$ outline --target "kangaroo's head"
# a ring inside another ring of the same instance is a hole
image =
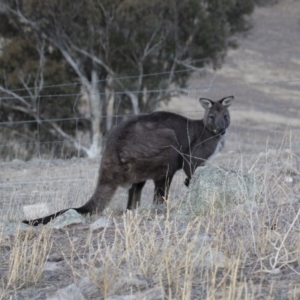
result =
[[[232,103],[234,99],[234,96],[229,96],[215,102],[209,99],[204,98],[200,98],[199,100],[202,106],[205,110],[205,113],[203,121],[207,129],[216,134],[224,134],[229,126],[230,124],[230,117],[229,113],[228,108]]]

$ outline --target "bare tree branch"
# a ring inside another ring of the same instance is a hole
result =
[[[75,146],[77,150],[82,151],[84,151],[89,157],[90,151],[90,150],[82,145],[75,139],[70,135],[63,131],[56,123],[52,122],[48,122],[49,125],[61,136],[66,140],[69,142],[70,142]]]
[[[152,34],[149,40],[144,49],[144,54],[143,52],[142,60],[143,60],[148,56],[154,51],[159,48],[163,41],[162,37],[160,38],[158,42],[151,46],[151,44],[160,30],[161,30],[162,24],[162,20],[161,23],[156,28]]]
[[[40,119],[38,117],[37,119],[37,115],[36,112],[30,109],[28,109],[22,106],[14,105],[9,105],[5,103],[2,103],[3,106],[12,110],[18,111],[29,115],[35,118],[36,122],[39,123],[40,123]]]
[[[176,63],[177,63],[184,66],[192,71],[203,72],[207,71],[206,70],[206,68],[205,67],[199,68],[193,66],[186,62],[175,59]]]
[[[91,85],[87,78],[84,75],[81,71],[78,65],[74,59],[72,57],[69,52],[64,49],[60,48],[59,48],[61,52],[66,60],[71,66],[77,74],[79,77],[81,82],[85,88],[89,90],[91,89]]]
[[[90,53],[86,51],[81,49],[73,44],[72,43],[72,48],[78,52],[90,58],[95,62],[102,66],[111,76],[114,76],[115,74],[113,70],[100,59],[97,56]]]
[[[22,103],[28,108],[30,108],[30,104],[24,99],[21,96],[14,92],[8,89],[3,87],[4,86],[0,86],[0,91],[1,91],[6,94],[9,95],[14,98],[18,100]]]
[[[45,55],[45,43],[43,39],[40,44],[37,48],[37,50],[39,53],[40,57],[39,61],[39,65],[36,76],[35,81],[35,98],[36,100],[38,96],[42,90],[44,86],[44,76],[45,60],[46,62]]]
[[[41,125],[41,124],[46,123],[53,129],[54,129],[57,134],[61,137],[63,137],[66,141],[70,142],[74,145],[76,149],[80,151],[84,151],[86,154],[90,156],[90,150],[82,145],[74,138],[70,135],[63,131],[61,127],[56,124],[55,122],[49,121],[39,117],[37,113],[33,110],[27,109],[21,106],[19,106],[15,105],[11,106],[6,105],[8,104],[2,103],[3,106],[11,109],[17,111],[22,112],[31,116],[35,119],[37,123]],[[50,130],[48,131],[52,134],[54,133]]]
[[[134,114],[137,115],[140,113],[138,99],[136,95],[128,91],[126,92],[125,92],[128,96],[130,98],[133,109]]]

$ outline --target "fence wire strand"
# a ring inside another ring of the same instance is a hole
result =
[[[162,72],[155,72],[151,73],[134,75],[122,76],[117,76],[111,79],[116,80],[120,80],[118,81],[124,80],[138,78],[142,77],[143,78],[164,75],[170,75],[171,71],[166,71]],[[62,84],[44,85],[43,88],[47,88],[64,87],[68,86],[77,85],[81,86],[81,82],[79,81],[74,81],[76,82],[64,83]],[[239,61],[238,64],[240,65],[244,65],[262,62],[262,64],[266,62],[259,59],[251,59],[249,60]],[[276,63],[281,62],[286,62],[289,60],[283,57],[281,58],[275,57],[277,58],[272,58],[268,57],[267,62],[271,62],[276,59]],[[27,88],[13,89],[9,91],[14,92],[26,91],[35,90],[35,87],[25,87]],[[187,68],[185,69],[173,71],[172,72],[178,74],[176,73],[192,72],[191,68]],[[226,62],[221,65],[224,66],[235,66],[235,62]],[[104,82],[110,80],[108,79],[100,79],[96,82]],[[206,71],[208,70],[204,67],[205,68],[198,68],[202,73],[202,71]],[[204,62],[210,59],[202,59],[199,61]],[[198,62],[198,60],[193,62],[195,63]]]
[[[192,92],[209,91],[213,89],[226,88],[231,88],[235,92],[237,87],[242,87],[246,85],[259,85],[292,84],[298,84],[300,81],[298,78],[287,80],[274,80],[256,81],[245,83],[223,84],[213,84],[217,73],[213,73],[209,84],[198,86],[191,86],[187,88],[161,89],[157,89],[147,90],[147,93],[164,93],[175,94],[179,97],[184,94],[188,96],[188,98],[193,98],[191,95]],[[0,122],[0,128],[11,129],[15,126],[30,124],[35,124],[39,125],[44,123],[61,122],[71,122],[75,121],[75,131],[78,132],[78,121],[83,120],[88,120],[91,116],[76,116],[75,108],[79,98],[85,96],[86,94],[82,92],[79,93],[61,94],[52,94],[38,95],[38,101],[40,101],[44,98],[46,99],[53,98],[56,102],[65,97],[74,97],[73,111],[74,117],[62,118],[54,118],[30,120],[6,121]],[[250,98],[246,108],[244,107],[231,108],[231,111],[248,111],[252,109],[264,109],[272,112],[283,109],[287,109],[287,105],[275,105],[251,104]],[[21,146],[29,146],[36,145],[37,148],[40,145],[57,145],[65,143],[67,144],[72,142],[65,140],[44,141],[32,140],[34,141],[18,143]],[[120,118],[133,116],[134,114],[115,114],[111,115],[105,115],[98,117],[103,119],[108,118]],[[44,88],[58,88],[73,85],[82,85],[78,82],[71,83],[68,83],[44,86]],[[174,111],[173,112],[185,115],[196,114],[202,114],[204,110]],[[143,77],[157,76],[170,74],[170,72],[155,72],[157,73],[144,74]],[[21,101],[12,96],[2,97],[0,95],[0,109],[1,107],[1,101],[7,100],[12,101]],[[286,129],[278,127],[279,128],[268,128],[267,131],[271,133],[284,132]],[[117,77],[114,79],[121,80],[132,79],[140,77],[140,75],[135,75],[131,76],[123,76]],[[11,90],[11,92],[17,92],[28,91],[35,88],[33,87],[23,89],[19,89]],[[128,91],[133,94],[145,93],[145,91],[138,90]],[[289,105],[288,109],[300,109],[300,105]],[[124,91],[116,91],[111,94],[118,96],[124,94]],[[9,147],[9,142],[7,143],[0,143],[0,148]],[[190,69],[186,69],[175,71],[175,73],[186,72],[190,71]],[[300,130],[300,124],[299,127],[293,125],[293,130],[297,132]],[[29,99],[33,96],[18,96],[23,99]],[[258,129],[256,128],[251,131],[266,131],[266,129]],[[105,81],[108,79],[98,80],[101,81]],[[78,140],[77,139],[78,144],[82,143]],[[230,130],[234,132],[234,128]],[[246,61],[245,63],[251,63]]]

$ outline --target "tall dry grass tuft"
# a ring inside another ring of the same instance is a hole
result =
[[[25,231],[18,230],[14,238],[13,244],[10,253],[8,264],[8,269],[6,275],[6,282],[5,289],[12,289],[16,290],[24,287],[36,284],[39,280],[44,270],[44,266],[48,253],[51,251],[52,243],[49,238],[51,231],[47,228],[42,228],[38,231],[30,228]]]
[[[143,291],[156,287],[160,290],[160,299],[213,299],[219,293],[226,295],[227,299],[235,299],[240,294],[246,289],[236,279],[241,276],[240,268],[243,268],[245,263],[239,251],[236,256],[227,257],[229,250],[218,246],[218,241],[211,241],[209,234],[211,224],[206,224],[199,218],[187,224],[183,224],[174,220],[170,221],[161,216],[145,212],[141,214],[127,213],[122,217],[122,221],[116,224],[115,235],[111,241],[102,238],[92,241],[89,247],[89,276],[100,288],[104,299],[111,295],[138,294],[143,295]],[[229,285],[228,278],[235,279]],[[206,232],[200,229],[206,227]]]

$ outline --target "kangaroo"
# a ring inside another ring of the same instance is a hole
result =
[[[140,201],[142,190],[147,180],[153,180],[155,185],[154,200],[155,204],[163,203],[168,194],[172,179],[176,171],[183,169],[187,177],[185,184],[188,185],[192,175],[197,167],[205,165],[206,161],[210,159],[220,151],[224,145],[226,130],[230,124],[230,117],[228,109],[234,99],[232,95],[216,101],[204,98],[198,99],[205,111],[203,120],[193,120],[177,114],[162,111],[136,116],[117,125],[110,134],[102,157],[97,184],[94,192],[90,199],[82,206],[78,208],[74,208],[78,213],[83,214],[102,212],[110,201],[119,186],[129,188],[128,195],[127,209],[135,209]],[[37,219],[23,222],[30,225],[46,224],[69,209],[65,209],[52,215]]]

